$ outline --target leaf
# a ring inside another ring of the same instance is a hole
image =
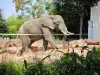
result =
[[[46,58],[50,58],[51,56],[52,55],[48,55],[42,59],[42,63]]]
[[[24,65],[27,70],[27,62],[24,58]]]

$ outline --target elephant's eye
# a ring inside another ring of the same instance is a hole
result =
[[[59,25],[60,23],[60,21],[58,21],[53,24]]]

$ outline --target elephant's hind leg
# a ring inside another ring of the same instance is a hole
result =
[[[19,38],[20,38],[22,42],[22,46],[23,46],[21,50],[17,53],[17,56],[20,56],[24,53],[22,52],[28,52],[29,50],[30,44],[31,46],[31,41],[29,37],[26,35],[20,35]]]

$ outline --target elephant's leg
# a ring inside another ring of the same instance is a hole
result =
[[[22,46],[23,46],[21,50],[19,51],[17,55],[20,56],[22,55],[25,50],[26,52],[30,50],[29,49],[31,42],[30,38],[26,35],[22,35],[18,37],[20,38],[22,42]]]
[[[44,35],[45,40],[46,40],[50,43],[53,48],[53,49],[57,48],[53,39],[51,32],[50,32],[49,28],[43,27],[42,26],[42,30]]]
[[[47,51],[46,50],[48,45],[48,41],[47,40],[46,41],[44,37],[43,40],[43,50]]]

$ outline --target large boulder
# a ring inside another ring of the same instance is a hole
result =
[[[85,40],[81,39],[79,40],[74,40],[69,42],[69,46],[75,48],[76,47],[80,47],[87,46],[87,44]]]
[[[22,44],[21,40],[17,39],[13,40],[9,40],[5,39],[7,40],[2,39],[1,41],[0,39],[0,54],[7,52],[7,53],[14,54],[18,51],[22,49]]]

